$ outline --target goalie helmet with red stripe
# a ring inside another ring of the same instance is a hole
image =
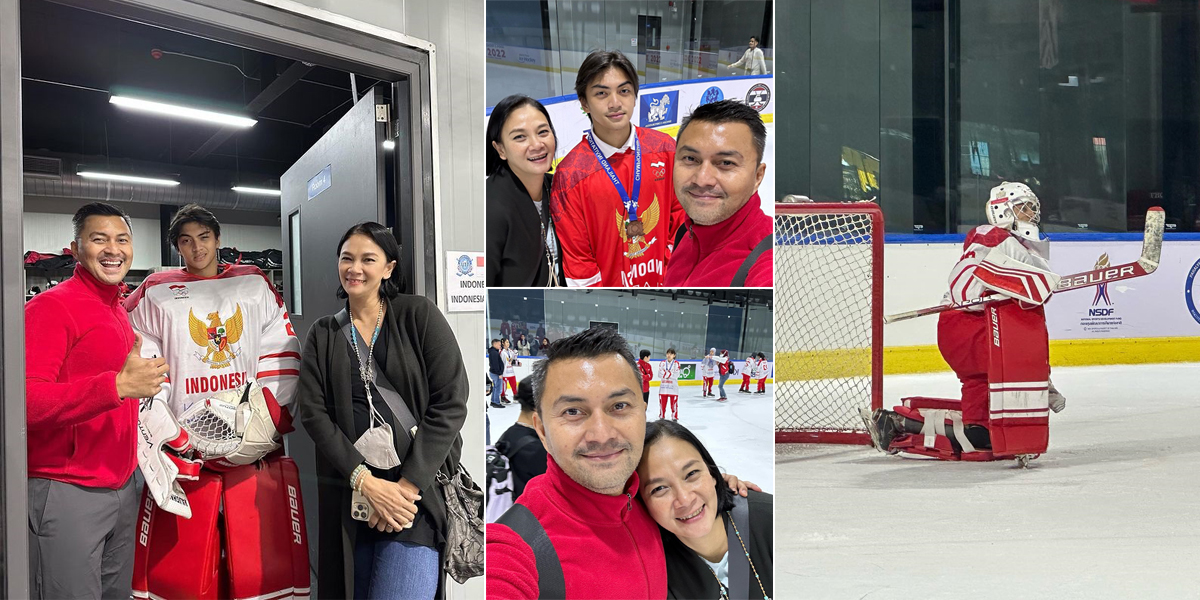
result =
[[[986,209],[988,221],[994,226],[1006,229],[1030,241],[1039,241],[1040,201],[1027,184],[1016,182],[1005,182],[1000,185],[992,188]]]

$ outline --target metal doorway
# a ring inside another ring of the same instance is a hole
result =
[[[372,77],[390,84],[391,128],[404,134],[394,139],[394,149],[380,154],[380,189],[373,206],[364,201],[361,214],[346,212],[346,218],[379,220],[392,227],[403,249],[401,266],[409,276],[409,291],[434,298],[436,289],[435,212],[433,151],[436,145],[433,100],[434,47],[427,42],[287,0],[54,0],[60,4]],[[0,411],[0,503],[0,597],[28,597],[27,473],[24,386],[23,271],[14,258],[23,252],[23,227],[20,2],[0,2],[0,247],[5,260],[0,262],[0,350],[3,362],[0,378],[3,407]],[[306,436],[293,434],[290,447],[312,445]],[[281,247],[288,248],[286,215],[282,215]],[[309,304],[305,321],[314,321],[321,304]],[[361,102],[374,104],[374,89]]]

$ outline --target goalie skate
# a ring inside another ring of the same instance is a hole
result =
[[[895,436],[894,422],[885,409],[877,409],[872,411],[868,408],[862,408],[859,413],[870,436],[873,447],[880,451],[893,455],[898,452],[890,448],[891,443]]]

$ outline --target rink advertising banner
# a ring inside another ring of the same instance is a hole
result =
[[[1172,241],[1169,235],[1164,241],[1160,267],[1150,275],[1055,295],[1046,306],[1047,322],[1051,339],[1081,339],[1179,337],[1200,336],[1200,314],[1196,302],[1200,295],[1200,241]],[[1136,261],[1141,251],[1141,241],[1073,241],[1054,243],[1051,255],[1052,268],[1059,274],[1076,273]]]
[[[677,380],[684,385],[700,385],[703,381],[699,360],[680,360],[681,370]],[[518,357],[522,365],[515,367],[515,375],[519,381],[531,374],[535,364],[545,357]],[[651,386],[657,386],[659,381],[658,374],[659,365],[664,357],[652,357],[650,361],[655,371],[655,378],[651,381]],[[735,361],[735,366],[729,377],[729,381],[741,381],[740,370],[745,361]],[[773,383],[774,369],[774,363],[769,361],[767,383]]]
[[[485,262],[484,252],[446,251],[447,263],[447,312],[484,312],[486,299]]]
[[[772,122],[775,105],[774,82],[770,75],[699,79],[699,80],[642,85],[639,91],[639,100],[634,115],[634,125],[658,129],[674,137],[682,120],[698,106],[714,101],[713,98],[735,99],[753,106],[761,115],[765,122]],[[575,94],[541,100],[549,113],[559,141],[555,161],[560,160],[583,139],[584,132],[591,129],[591,123],[581,108]]]

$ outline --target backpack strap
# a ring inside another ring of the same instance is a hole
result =
[[[688,228],[686,222],[679,226],[675,235],[673,248],[678,249],[679,245],[688,231]]]
[[[766,250],[772,247],[774,231],[766,235],[755,247],[749,255],[743,262],[736,273],[729,287],[744,287],[746,279],[750,270],[757,260]]]
[[[540,438],[535,435],[533,436],[525,436],[520,441],[515,444],[510,444],[506,443],[506,449],[501,453],[511,460],[520,450],[536,441],[540,443]]]
[[[535,515],[528,508],[521,504],[515,504],[495,522],[509,527],[521,537],[530,547],[534,554],[538,577],[538,598],[552,600],[565,600],[565,581],[559,558],[547,534]]]

